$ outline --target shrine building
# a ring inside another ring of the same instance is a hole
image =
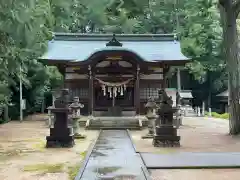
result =
[[[82,112],[83,114],[97,116],[104,116],[111,112],[116,115],[116,110],[118,115],[131,116],[145,113],[145,109],[144,105],[149,97],[158,98],[158,89],[168,87],[166,75],[171,66],[183,66],[190,60],[181,53],[180,43],[173,34],[119,34],[115,35],[109,34],[87,34],[65,33],[55,33],[53,38],[48,44],[48,48],[46,52],[40,59],[48,65],[53,65],[58,67],[59,71],[63,74],[64,80],[64,88],[69,89],[71,98],[78,96],[80,100],[84,105]]]

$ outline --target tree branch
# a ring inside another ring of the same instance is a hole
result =
[[[240,0],[235,0],[235,2],[233,4],[233,9],[236,14],[236,18],[237,17],[240,11]]]

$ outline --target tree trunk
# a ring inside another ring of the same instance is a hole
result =
[[[236,19],[237,15],[233,8],[232,3],[231,1],[225,1],[223,6],[220,5],[220,10],[221,18],[223,26],[223,32],[224,50],[224,54],[226,59],[229,76],[229,100],[230,104],[229,111],[230,115],[229,124],[229,131],[231,135],[235,135],[240,133],[240,116],[239,109],[240,111],[239,99],[240,91],[239,93],[240,87],[240,59],[238,53],[239,53],[238,42],[237,28],[236,23]]]

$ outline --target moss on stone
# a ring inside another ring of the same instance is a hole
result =
[[[29,172],[39,172],[44,174],[49,173],[54,173],[63,172],[64,170],[63,171],[64,167],[64,164],[60,163],[56,164],[40,164],[28,165],[24,167],[24,171]]]
[[[77,163],[79,164],[75,164],[74,166],[69,166],[68,168],[68,172],[69,180],[74,180],[77,175],[78,172],[81,166],[81,163]]]

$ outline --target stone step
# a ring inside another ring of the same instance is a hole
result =
[[[88,121],[90,122],[86,123],[87,126],[85,127],[88,129],[94,129],[113,128],[130,129],[141,129],[142,126],[139,124],[139,120],[136,118],[131,118],[115,117],[111,119],[112,118],[107,117],[107,118],[102,117],[100,118],[96,118]]]
[[[115,130],[113,129],[118,129],[122,130],[120,129],[125,130],[125,129],[134,130],[140,130],[143,128],[139,127],[134,127],[136,126],[132,127],[125,126],[123,127],[119,126],[115,127],[111,126],[103,126],[105,127],[100,126],[94,127],[96,126],[90,126],[85,129],[90,130],[95,130],[104,129],[108,129]]]

